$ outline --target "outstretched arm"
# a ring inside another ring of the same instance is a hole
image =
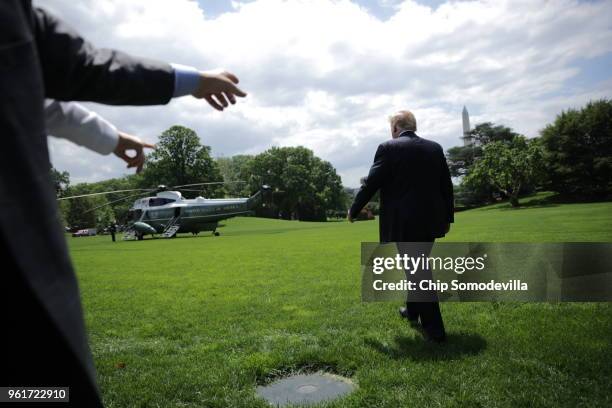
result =
[[[45,119],[46,127],[50,135],[60,138],[63,138],[101,154],[107,155],[112,152],[126,162],[129,168],[135,167],[138,173],[142,169],[144,162],[144,148],[151,148],[155,146],[142,141],[138,138],[119,131],[113,124],[94,112],[75,102],[62,102],[50,100],[45,100]],[[127,154],[131,151],[135,152],[134,156]]]
[[[85,147],[102,155],[107,155],[113,152],[117,145],[119,138],[119,133],[116,127],[111,123],[96,113],[75,102],[63,102],[52,100],[45,100],[45,104],[44,108],[46,129],[51,136],[69,140],[74,143]]]
[[[228,72],[203,72],[187,67],[181,66],[196,72],[194,78],[184,81],[185,74],[179,66],[149,59],[136,57],[114,50],[95,47],[62,21],[41,9],[36,9],[34,22],[36,41],[45,87],[45,97],[63,101],[75,100],[80,101],[91,101],[116,105],[144,105],[165,104],[173,97],[189,94],[197,98],[203,98],[215,109],[222,110],[230,103],[235,103],[235,97],[245,97],[245,93],[237,87],[238,77]]]
[[[177,64],[171,64],[175,74],[175,83],[173,97],[178,97],[186,95],[191,95],[196,98],[200,99],[204,99],[215,109],[220,111],[232,104],[236,104],[236,96],[244,98],[247,94],[237,87],[239,80],[235,75],[229,72],[222,70],[202,72],[193,67]]]
[[[374,158],[374,162],[371,167],[368,175],[364,183],[356,195],[352,205],[348,212],[348,219],[352,222],[357,217],[359,213],[372,197],[381,187],[387,177],[387,166],[385,158],[385,150],[383,145],[379,145]]]
[[[45,87],[45,97],[65,101],[70,100],[93,101],[108,104],[142,105],[165,104],[171,99],[174,87],[174,76],[172,68],[169,64],[147,59],[133,57],[119,51],[95,47],[62,21],[38,7],[35,11],[35,34]]]

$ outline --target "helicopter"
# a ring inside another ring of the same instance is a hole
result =
[[[58,198],[58,200],[63,200],[122,192],[142,191],[137,194],[127,196],[90,210],[92,211],[114,203],[138,196],[129,210],[128,214],[129,222],[127,227],[124,231],[124,240],[143,240],[146,235],[154,235],[159,234],[164,238],[174,238],[179,233],[191,233],[195,235],[203,231],[211,231],[214,236],[218,236],[219,221],[241,215],[251,214],[268,196],[271,189],[269,185],[264,185],[250,197],[238,198],[209,199],[201,196],[191,199],[184,198],[180,191],[196,191],[184,188],[216,184],[226,184],[231,182],[210,182],[208,183],[198,183],[169,187],[161,185],[154,189],[142,189],[120,190]]]

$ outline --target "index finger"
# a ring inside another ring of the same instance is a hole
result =
[[[247,93],[243,91],[239,88],[235,86],[234,85],[233,93],[237,96],[242,97],[246,97],[247,95]]]

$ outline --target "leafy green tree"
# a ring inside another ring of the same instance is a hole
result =
[[[163,132],[157,144],[156,149],[147,156],[147,163],[143,172],[143,185],[152,186],[163,184],[168,186],[223,181],[217,162],[211,158],[209,146],[202,145],[196,132],[183,126],[173,126]],[[185,196],[195,196],[199,194],[209,197],[222,197],[224,193],[223,185],[212,185],[210,186],[196,187],[192,188],[199,191],[190,192],[184,191]]]
[[[337,173],[335,168],[328,161],[324,161],[313,155],[313,169],[311,175],[314,184],[316,197],[313,203],[311,204],[313,208],[321,207],[325,215],[319,219],[324,220],[333,213],[347,209],[346,202],[346,194],[343,188],[340,176]],[[312,214],[317,214],[319,210],[315,210]]]
[[[56,193],[56,197],[59,198],[63,197],[70,186],[70,179],[68,171],[60,171],[51,166],[50,174],[52,183],[54,187]],[[62,224],[65,225],[67,224],[66,218],[68,207],[67,202],[63,201],[59,201],[58,206],[59,216]]]
[[[462,177],[467,175],[470,169],[476,160],[482,156],[482,151],[483,147],[492,142],[499,142],[510,143],[518,134],[508,127],[501,125],[496,125],[490,122],[486,122],[477,124],[470,132],[469,137],[471,144],[466,146],[458,146],[452,147],[446,151],[446,158],[448,162],[448,167],[452,177]]]
[[[485,122],[476,125],[469,133],[469,138],[478,146],[484,146],[492,142],[511,142],[518,134],[509,127],[502,125],[496,125],[491,122]]]
[[[120,223],[124,223],[127,221],[129,208],[133,205],[134,200],[151,193],[144,192],[136,192],[114,193],[104,196],[107,201],[109,210],[111,209],[115,220]],[[151,186],[145,186],[141,175],[134,174],[119,178],[115,178],[94,183],[87,184],[88,192],[95,192],[116,191],[141,188],[147,188]],[[96,210],[96,218],[104,217],[104,213],[105,209]]]
[[[469,137],[471,144],[464,146],[456,146],[448,149],[446,154],[450,172],[452,177],[459,178],[463,178],[467,176],[473,167],[475,162],[483,156],[483,148],[488,144],[494,142],[510,143],[511,139],[519,135],[509,127],[501,125],[496,125],[490,122],[477,124],[470,132]],[[497,188],[484,180],[480,183],[473,182],[469,185],[462,183],[458,194],[456,194],[456,198],[459,205],[471,206],[483,204],[489,201]]]
[[[483,147],[489,143],[494,142],[500,142],[509,143],[515,137],[519,135],[510,128],[502,125],[495,125],[490,122],[485,122],[477,125],[470,131],[469,135],[470,145],[453,147],[447,150],[447,159],[450,172],[452,177],[462,177],[466,175],[471,167],[477,159],[481,157],[483,153]]]
[[[92,205],[95,210],[93,211],[95,215],[95,222],[96,228],[100,231],[109,226],[112,222],[116,221],[116,217],[112,207],[109,203],[108,199],[102,195],[98,197],[92,197],[90,200]]]
[[[78,229],[87,228],[92,228],[97,224],[96,214],[93,210],[94,206],[90,198],[76,198],[69,201],[67,210],[66,221],[69,227]]]
[[[247,169],[249,161],[254,157],[251,155],[236,155],[229,157],[221,157],[216,159],[223,181],[227,182],[225,189],[230,197],[237,197],[246,196],[250,193],[248,184],[245,182],[248,178]]]
[[[612,194],[612,100],[603,99],[595,102],[590,102],[580,110],[571,109],[562,113],[540,133],[544,148],[548,188],[565,195],[578,196],[585,196],[591,198],[603,198]]]
[[[106,197],[102,196],[90,197],[76,198],[66,202],[65,206],[66,216],[65,218],[67,225],[73,229],[96,228],[100,231],[106,227],[112,222],[116,220],[115,214]]]
[[[60,171],[51,166],[51,179],[55,189],[57,197],[62,197],[67,188],[70,186],[70,174],[66,171]]]
[[[141,192],[121,192],[108,194],[104,196],[59,201],[61,213],[66,224],[72,226],[83,225],[91,227],[95,224],[109,222],[115,220],[120,223],[126,223],[128,216],[128,210],[132,205],[134,200],[147,194],[146,190]],[[69,196],[104,192],[111,191],[144,188],[143,184],[142,177],[136,174],[92,183],[81,183],[69,186],[62,196]],[[82,215],[83,211],[106,204],[105,207],[95,210],[92,217],[88,214]]]
[[[509,142],[496,141],[488,143],[484,148],[482,157],[477,160],[472,169],[464,180],[466,186],[477,186],[485,184],[490,184],[509,197],[511,205],[516,208],[519,204],[518,197],[522,187],[537,180],[539,175],[542,161],[542,150],[538,139],[529,140],[522,136],[516,136]]]
[[[272,186],[275,191],[272,206],[259,212],[263,215],[288,219],[295,218],[305,221],[321,221],[326,220],[328,214],[341,209],[345,210],[346,200],[339,175],[330,163],[322,160],[314,155],[312,151],[304,147],[274,147],[258,155],[248,162],[247,171],[249,175],[249,188],[254,190],[265,184]]]
[[[452,177],[461,177],[465,176],[473,164],[475,159],[482,156],[482,146],[456,146],[448,149],[446,153],[450,173]]]

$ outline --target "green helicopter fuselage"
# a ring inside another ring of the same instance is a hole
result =
[[[177,233],[197,233],[205,231],[216,231],[219,221],[241,215],[250,214],[263,200],[263,194],[268,188],[264,187],[252,196],[248,198],[210,199],[199,197],[192,199],[184,199],[179,191],[165,191],[157,193],[155,197],[147,197],[136,200],[130,210],[131,226],[139,239],[148,234],[169,234],[173,236]]]

